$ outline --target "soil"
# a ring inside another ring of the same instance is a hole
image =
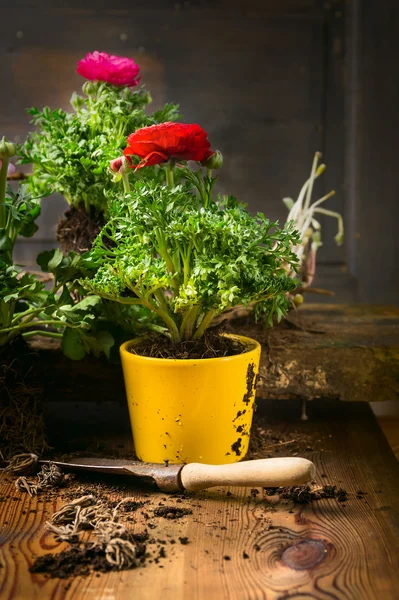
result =
[[[167,518],[168,519],[177,519],[187,515],[192,514],[192,510],[191,509],[175,507],[176,506],[162,506],[154,510],[154,516]]]
[[[103,572],[111,571],[111,565],[106,561],[105,552],[101,547],[91,548],[88,544],[87,547],[78,547],[63,551],[57,554],[45,554],[44,556],[38,557],[30,568],[30,572],[35,573],[45,573],[51,577],[57,577],[63,579],[73,576],[88,575],[91,570]]]
[[[4,460],[22,452],[29,452],[41,454],[48,448],[45,435],[45,428],[42,413],[42,403],[44,390],[42,368],[38,354],[31,349],[23,339],[18,337],[0,351],[0,455]]]
[[[89,214],[81,208],[72,207],[64,213],[64,218],[58,223],[57,230],[57,239],[63,252],[66,253],[73,251],[81,254],[91,249],[93,243],[105,221],[102,213],[97,215]]]
[[[201,339],[193,341],[187,341],[175,344],[163,336],[155,335],[149,335],[139,345],[128,349],[131,353],[154,358],[179,359],[194,359],[217,358],[242,354],[247,351],[247,347],[235,340],[220,335],[221,331],[220,328],[207,330]]]
[[[325,498],[331,498],[335,499],[339,502],[343,503],[348,500],[348,494],[346,490],[329,485],[314,488],[306,485],[297,486],[280,488],[264,488],[267,496],[272,496],[277,495],[282,499],[291,500],[298,504],[309,504],[316,500],[319,500]]]

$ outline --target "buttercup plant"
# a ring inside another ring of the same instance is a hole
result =
[[[125,193],[115,189],[107,192],[109,221],[102,229],[85,261],[87,267],[93,270],[93,276],[81,280],[82,286],[92,293],[122,304],[143,306],[159,317],[158,331],[166,335],[174,343],[201,338],[217,316],[235,305],[257,303],[271,325],[274,316],[281,320],[289,305],[287,296],[299,283],[287,275],[286,264],[294,270],[297,260],[291,248],[301,242],[291,223],[281,229],[260,213],[253,217],[235,197],[214,195],[215,178],[212,174],[213,169],[222,166],[221,153],[212,151],[205,131],[196,124],[179,124],[170,122],[140,129],[128,136],[128,144],[124,151],[125,160],[118,160],[112,167],[118,172],[133,168],[137,171],[155,165],[160,165],[167,184],[152,180],[137,181],[129,192],[125,181]],[[196,161],[200,168],[195,171],[186,165],[189,160]],[[175,184],[175,173],[179,174],[179,185]]]
[[[107,218],[107,205],[104,191],[113,187],[109,174],[109,161],[121,153],[127,134],[142,127],[179,118],[177,105],[169,104],[148,116],[144,110],[152,100],[149,92],[139,86],[139,67],[132,59],[110,55],[103,52],[92,52],[78,63],[77,72],[88,80],[83,85],[83,94],[73,93],[71,98],[72,112],[59,109],[51,110],[47,107],[40,111],[36,107],[29,110],[33,123],[38,129],[29,135],[21,151],[22,163],[33,163],[33,173],[28,180],[33,192],[43,196],[55,192],[62,194],[73,209],[84,212],[101,222],[104,213]],[[154,177],[157,173],[153,171],[143,176]]]

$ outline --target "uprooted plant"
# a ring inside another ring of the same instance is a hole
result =
[[[300,243],[294,246],[293,250],[299,261],[299,271],[301,282],[300,288],[303,292],[312,285],[316,270],[316,257],[318,249],[322,246],[321,235],[321,224],[317,219],[319,215],[335,218],[338,224],[338,231],[334,239],[338,245],[342,245],[344,236],[343,218],[339,213],[329,210],[321,206],[336,193],[332,190],[312,203],[312,196],[315,180],[325,172],[326,164],[318,164],[321,157],[320,153],[316,152],[314,158],[310,176],[303,185],[296,201],[291,198],[284,198],[283,201],[289,211],[286,223],[293,223],[300,234]],[[294,275],[293,270],[290,275]]]
[[[175,343],[201,338],[217,316],[235,305],[256,303],[258,312],[264,313],[270,325],[275,315],[280,320],[289,306],[286,294],[294,289],[299,282],[287,275],[286,264],[295,269],[296,258],[291,248],[301,242],[291,223],[280,229],[262,214],[251,215],[236,198],[213,194],[216,178],[212,176],[213,169],[222,166],[221,153],[212,151],[206,133],[197,125],[166,123],[161,125],[144,128],[129,136],[124,159],[120,160],[117,168],[122,174],[132,167],[137,170],[152,165],[162,165],[167,185],[154,181],[137,181],[129,192],[125,179],[125,193],[115,190],[108,192],[109,221],[101,231],[85,261],[86,267],[93,270],[93,275],[82,280],[82,286],[94,294],[121,304],[144,306],[160,319],[157,329]],[[200,169],[194,171],[185,165],[188,160],[195,160]],[[131,156],[142,158],[135,168]],[[177,170],[180,184],[175,185],[174,175]]]

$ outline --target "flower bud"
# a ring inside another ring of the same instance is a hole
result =
[[[304,300],[304,298],[302,294],[296,294],[293,299],[295,306],[299,307],[300,306],[303,304]]]
[[[146,104],[148,104],[152,103],[152,98],[150,92],[149,92],[146,90],[142,89],[137,92],[138,96],[139,94],[140,101]]]
[[[98,82],[94,81],[87,81],[83,84],[82,89],[82,91],[88,96],[92,95],[96,93],[98,89]]]
[[[221,152],[217,150],[218,151],[210,151],[207,156],[204,160],[200,162],[201,165],[206,167],[209,169],[220,169],[223,163],[223,156]]]
[[[110,161],[110,168],[113,173],[122,174],[129,172],[131,165],[131,159],[125,156],[121,156],[117,158]]]
[[[73,92],[70,101],[71,106],[77,111],[79,111],[85,103],[85,99],[81,96],[79,95],[75,92]]]
[[[10,158],[16,155],[17,151],[17,147],[14,143],[8,142],[7,141],[5,137],[3,136],[2,140],[0,142],[0,159],[3,159]]]

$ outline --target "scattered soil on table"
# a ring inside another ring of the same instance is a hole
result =
[[[178,519],[188,515],[192,514],[192,509],[183,508],[172,506],[162,506],[154,509],[154,516],[167,518],[168,519]]]
[[[72,251],[79,253],[83,253],[91,249],[93,243],[105,221],[103,214],[95,215],[88,214],[83,208],[78,208],[72,207],[64,213],[64,218],[58,223],[56,236],[64,253]]]
[[[271,496],[278,495],[280,499],[291,500],[299,504],[309,504],[314,501],[326,498],[331,498],[335,499],[339,502],[343,503],[347,501],[348,495],[347,491],[336,486],[327,485],[320,487],[311,487],[307,485],[303,485],[301,486],[297,486],[278,488],[264,488],[266,495]]]
[[[87,543],[56,554],[47,554],[36,559],[30,569],[31,573],[44,573],[48,575],[52,578],[67,578],[73,576],[80,576],[90,574],[91,570],[104,573],[114,570],[111,564],[107,561],[105,548]],[[134,568],[145,562],[146,556],[146,547],[143,543],[136,546],[136,560],[134,566],[129,566],[129,568]],[[122,565],[120,570],[124,570]]]
[[[287,424],[269,415],[262,415],[255,413],[252,428],[248,453],[245,459],[250,459],[269,458],[275,456],[307,456],[310,452],[323,452],[324,441],[321,435],[311,433],[298,428],[290,426],[288,429]]]
[[[246,346],[242,345],[239,341],[221,336],[221,330],[215,328],[206,331],[204,335],[201,339],[193,341],[187,341],[175,344],[163,336],[151,335],[145,337],[139,346],[129,348],[130,352],[137,355],[156,358],[177,359],[194,359],[217,358],[242,354],[248,350]]]
[[[33,573],[45,573],[51,577],[64,578],[75,576],[88,575],[91,570],[106,572],[112,569],[111,565],[106,561],[105,552],[102,548],[97,547],[93,548],[80,548],[76,547],[61,552],[57,554],[46,554],[37,558],[29,570]]]
[[[18,336],[0,352],[0,458],[7,459],[22,452],[43,453],[48,447],[45,435],[45,428],[42,414],[43,384],[44,378],[40,361],[38,354],[32,350],[22,338]]]
[[[125,512],[133,512],[145,505],[145,503],[144,502],[134,501],[126,501],[122,506],[122,510]]]

